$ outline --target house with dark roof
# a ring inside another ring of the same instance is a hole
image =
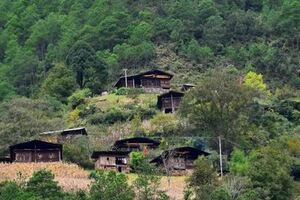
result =
[[[91,158],[95,160],[95,169],[109,170],[113,170],[119,172],[123,172],[128,173],[130,170],[129,161],[129,157],[130,151],[94,151],[91,157]]]
[[[131,137],[133,138],[121,139],[123,140],[118,140],[114,143],[113,148],[117,150],[130,151],[144,151],[146,154],[149,149],[153,149],[157,148],[160,144],[160,142],[146,137]]]
[[[157,107],[162,111],[166,113],[168,113],[173,112],[179,108],[181,102],[184,95],[184,93],[183,92],[179,92],[171,90],[172,91],[167,92],[162,94],[157,97]]]
[[[210,154],[206,152],[192,147],[179,147],[173,149],[167,150],[163,152],[157,157],[150,161],[150,162],[163,169],[166,169],[172,173],[170,174],[178,175],[189,174],[192,172],[194,164],[193,164],[196,159],[200,156],[207,156]]]
[[[58,144],[46,142],[38,140],[33,140],[31,141],[25,142],[10,146],[10,160],[13,162],[58,162],[62,160],[62,150],[63,148],[61,144]]]
[[[145,92],[157,92],[161,93],[161,92],[169,90],[171,88],[171,84],[170,82],[173,77],[173,75],[172,74],[161,70],[155,69],[141,73],[127,76],[123,76],[119,78],[119,79],[113,86],[117,88],[123,87],[134,88],[141,88],[145,90]]]

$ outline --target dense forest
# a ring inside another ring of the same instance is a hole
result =
[[[167,69],[176,72],[181,72],[183,80],[192,81],[190,76],[204,71],[209,68],[222,67],[232,65],[242,71],[252,69],[264,74],[271,88],[287,84],[292,87],[299,87],[299,80],[296,73],[299,68],[299,48],[300,6],[298,0],[233,0],[219,1],[215,0],[169,1],[98,0],[72,1],[54,0],[50,2],[41,0],[23,1],[1,1],[0,8],[0,26],[1,100],[16,95],[31,97],[47,95],[63,98],[69,95],[77,88],[89,87],[94,93],[98,93],[104,89],[109,89],[111,84],[122,72],[122,68],[127,68],[132,72],[152,67]],[[65,92],[57,85],[62,82],[67,86]],[[72,81],[76,73],[76,84]],[[53,85],[53,79],[58,83]]]
[[[0,156],[7,154],[9,145],[40,137],[40,132],[83,126],[88,130],[89,138],[78,138],[64,146],[64,159],[86,168],[92,168],[90,156],[92,150],[107,149],[117,139],[129,136],[146,136],[160,139],[162,144],[159,151],[180,145],[194,146],[211,152],[211,157],[197,159],[195,172],[187,181],[185,199],[218,200],[279,200],[300,199],[300,177],[300,0],[50,0],[1,0],[0,5]],[[173,73],[172,90],[186,82],[197,86],[186,93],[178,111],[170,114],[161,113],[156,107],[157,95],[147,94],[140,90],[123,88],[116,89],[112,86],[123,73],[126,68],[129,75],[152,69],[159,69]],[[13,183],[0,184],[0,199],[12,190],[19,190],[21,200],[28,191],[39,200],[41,194],[33,187],[35,174],[29,181],[29,185],[22,187]],[[53,176],[47,172],[39,172],[48,179],[57,192],[57,199],[64,195],[77,199],[88,199],[89,194],[64,194],[56,184],[52,182]],[[220,168],[218,161],[218,139],[222,141],[222,151],[224,158],[224,173],[229,172],[221,182],[216,176]],[[116,174],[99,174],[109,182],[115,177],[120,187],[129,187],[123,176]],[[99,177],[93,177],[96,181],[91,191],[103,189]],[[110,199],[111,192],[104,198],[96,196],[89,199]],[[134,195],[130,187],[130,195],[124,199],[133,199]],[[148,199],[168,199],[163,192],[163,197],[154,197]],[[109,189],[115,190],[113,183]]]

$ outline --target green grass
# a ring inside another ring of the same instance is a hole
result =
[[[125,95],[107,94],[109,95],[95,97],[88,100],[88,104],[93,104],[97,107],[101,109],[102,111],[106,111],[117,106],[119,107],[123,107],[129,105],[138,105],[142,107],[148,107],[151,105],[155,105],[157,100],[157,95],[155,94],[141,94],[134,97],[129,96]]]

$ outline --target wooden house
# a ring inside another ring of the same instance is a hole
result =
[[[150,161],[150,163],[152,163],[159,167],[166,169],[168,169],[171,173],[172,174],[177,175],[190,174],[193,168],[193,164],[196,159],[200,156],[206,156],[210,154],[206,152],[192,147],[178,147],[180,148],[176,148],[169,150],[164,151],[161,155],[157,157]]]
[[[163,94],[159,96],[158,95],[157,103],[157,107],[162,111],[166,113],[168,113],[173,112],[179,108],[181,101],[184,95],[184,93],[175,91],[170,91],[168,92]]]
[[[95,169],[109,170],[113,170],[115,171],[128,173],[130,171],[129,162],[129,155],[130,151],[94,151],[91,157],[96,160],[95,165]]]
[[[12,162],[57,162],[62,160],[62,145],[60,144],[50,143],[38,140],[33,140],[31,141],[22,143],[10,146],[10,158]]]
[[[132,137],[134,138],[129,138],[116,141],[113,146],[114,149],[125,151],[144,151],[146,155],[148,151],[148,150],[157,148],[160,144],[160,142],[146,137]]]
[[[147,92],[162,92],[170,89],[172,87],[171,86],[170,82],[173,77],[173,75],[167,72],[165,72],[161,70],[153,69],[155,70],[152,70],[137,74],[128,76],[124,76],[120,77],[118,81],[114,84],[114,87],[118,88],[122,87],[135,88],[142,88]]]
[[[182,84],[181,89],[182,92],[184,92],[188,91],[196,86],[193,84],[189,84],[185,83],[187,84]]]
[[[85,128],[86,127],[76,127],[78,128],[65,129],[63,130],[49,131],[41,133],[40,134],[43,138],[44,139],[48,141],[54,142],[63,143],[72,139],[77,136],[87,136],[87,132]]]

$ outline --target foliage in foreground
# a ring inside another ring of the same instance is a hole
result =
[[[131,200],[135,199],[146,200],[170,200],[166,193],[158,189],[160,180],[160,178],[153,174],[142,174],[138,176],[132,185],[130,185],[125,174],[112,171],[107,172],[103,171],[95,171],[91,173],[90,178],[92,181],[89,192],[80,191],[76,192],[64,192],[63,190],[54,179],[54,175],[49,171],[45,170],[41,170],[35,172],[29,180],[24,182],[19,183],[12,181],[8,181],[0,183],[0,200],[77,200],[111,200],[112,198],[115,200]]]

